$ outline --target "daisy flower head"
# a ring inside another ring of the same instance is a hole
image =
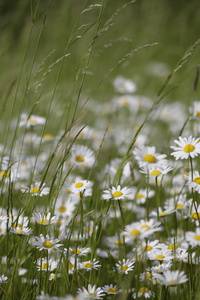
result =
[[[45,124],[46,118],[34,115],[29,116],[25,113],[23,114],[22,114],[20,123],[19,124],[20,127],[24,126],[25,124],[27,128],[33,127],[31,126],[41,125]]]
[[[191,188],[192,188],[199,193],[200,193],[200,175],[198,171],[194,171],[193,176],[191,173],[187,175],[184,175],[184,177],[187,181],[187,185]]]
[[[145,286],[144,286],[140,288],[139,289],[137,293],[135,291],[133,294],[133,298],[135,299],[141,297],[148,298],[152,298],[150,297],[155,296],[155,293],[150,290],[150,289]]]
[[[166,270],[168,271],[164,271],[163,274],[159,274],[156,276],[159,281],[161,285],[170,286],[175,286],[179,284],[185,283],[188,279],[184,272],[178,270],[174,271]]]
[[[122,94],[127,93],[131,93],[135,92],[137,88],[136,87],[135,83],[131,81],[132,80],[126,78],[122,76],[118,76],[114,79],[113,83],[114,87],[116,90],[118,92]]]
[[[56,259],[48,258],[49,259],[45,258],[42,258],[42,261],[41,258],[39,258],[35,263],[36,265],[36,269],[37,267],[38,271],[42,270],[43,271],[47,271],[51,272],[55,270],[56,269],[58,265],[58,261],[54,260]]]
[[[53,250],[57,250],[63,245],[58,243],[59,241],[58,239],[50,238],[49,235],[47,235],[44,237],[41,233],[39,238],[36,235],[34,242],[33,240],[32,245],[39,249],[40,251],[43,250],[43,249],[48,251],[49,252]]]
[[[78,294],[81,298],[86,299],[103,299],[101,298],[105,295],[103,290],[99,286],[97,289],[95,285],[93,286],[90,284],[89,284],[87,289],[83,287],[82,289],[79,288],[78,290]]]
[[[69,247],[69,255],[73,255],[75,256],[77,255],[78,257],[85,256],[89,253],[91,252],[91,248],[85,248],[87,247],[82,248],[78,247],[77,248],[73,248]],[[66,251],[67,251],[67,249],[63,249]]]
[[[155,178],[158,177],[162,176],[166,174],[172,170],[174,168],[169,167],[166,165],[159,165],[161,166],[154,167],[150,167],[149,170],[149,174],[150,176]]]
[[[136,148],[133,151],[133,153],[135,157],[138,162],[140,168],[142,168],[144,167],[148,169],[151,167],[155,167],[156,168],[161,165],[166,165],[167,163],[166,156],[167,155],[163,154],[156,153],[156,151],[155,147],[144,146],[140,146],[142,147]]]
[[[168,262],[172,260],[173,259],[172,252],[171,250],[157,249],[155,251],[151,251],[151,253],[149,253],[148,257],[150,260],[159,261],[164,261]]]
[[[31,229],[27,227],[17,227],[13,228],[9,231],[12,233],[19,235],[30,235],[32,233],[32,229]]]
[[[171,146],[171,148],[175,150],[175,151],[170,154],[176,158],[176,160],[181,159],[188,159],[189,157],[193,158],[197,156],[200,152],[200,147],[199,138],[197,138],[197,139],[191,136],[188,137],[190,138],[182,138],[180,135],[178,140],[173,141],[179,146]]]
[[[199,246],[200,246],[200,229],[198,226],[195,231],[196,232],[190,231],[186,232],[186,239],[188,242],[192,247]]]
[[[35,182],[33,185],[32,183],[29,189],[29,187],[25,187],[20,190],[24,193],[30,193],[32,197],[33,196],[38,196],[43,197],[41,196],[47,195],[49,194],[50,188],[46,187],[44,183],[43,182],[42,187],[40,182]]]
[[[128,272],[133,271],[134,267],[134,261],[133,261],[129,259],[125,260],[124,258],[122,261],[117,261],[119,262],[115,264],[116,267],[118,272],[124,274],[128,274]]]
[[[83,180],[78,177],[77,177],[74,183],[70,184],[69,188],[68,188],[71,192],[76,194],[78,193],[82,193],[89,188],[91,188],[92,184],[92,182],[91,181]]]
[[[93,269],[98,270],[101,265],[97,263],[99,263],[100,262],[95,260],[97,259],[93,259],[93,261],[87,261],[80,263],[80,269],[84,269],[88,271],[92,270]]]
[[[106,286],[102,287],[103,291],[107,294],[117,294],[121,292],[123,290],[119,290],[117,286],[115,285],[114,287],[113,284],[109,284],[111,285],[104,285]]]
[[[44,214],[33,212],[32,218],[31,219],[32,221],[42,225],[44,226],[48,226],[48,225],[56,223],[58,221],[56,216],[52,216],[51,218],[51,214],[50,212],[46,214],[42,213]]]
[[[127,195],[129,195],[132,191],[132,190],[126,187],[122,188],[121,187],[119,184],[116,189],[113,185],[113,187],[111,189],[103,191],[104,194],[102,195],[103,199],[108,200],[112,198],[115,200],[121,200],[125,199]]]
[[[82,145],[75,145],[72,149],[71,151],[72,155],[71,159],[72,163],[76,165],[76,166],[80,166],[84,168],[92,167],[95,161],[95,156],[93,151],[86,146]]]
[[[193,204],[193,202],[191,198],[190,200],[188,200],[186,205],[185,206],[185,210],[184,212],[187,218],[188,217],[190,218],[192,222],[195,222],[196,226],[199,226],[200,222],[200,203],[199,206],[195,200]]]

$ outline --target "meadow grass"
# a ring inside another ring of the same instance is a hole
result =
[[[0,299],[133,299],[199,299],[200,218],[199,193],[200,175],[198,170],[200,149],[199,132],[200,103],[198,99],[198,84],[199,78],[198,55],[200,41],[194,32],[183,44],[181,37],[179,47],[173,43],[169,45],[168,33],[173,27],[168,18],[175,14],[165,2],[161,5],[152,0],[147,3],[143,1],[103,1],[96,3],[89,1],[61,1],[59,5],[50,0],[42,2],[38,1],[22,2],[15,6],[16,12],[10,11],[10,18],[15,17],[14,25],[2,31],[3,46],[1,46],[2,69],[0,73],[2,85],[1,118],[1,199],[0,232],[1,250]],[[166,43],[158,38],[165,32],[155,26],[162,18],[166,28]],[[166,48],[173,45],[175,54],[165,61]],[[190,12],[179,14],[179,20],[191,20]],[[174,31],[171,35],[172,42],[178,37]],[[1,24],[7,24],[8,13]],[[192,22],[198,22],[196,13]],[[179,38],[183,32],[179,28]],[[145,19],[147,28],[143,29]],[[153,34],[149,36],[151,27]],[[165,14],[160,15],[165,8]]]

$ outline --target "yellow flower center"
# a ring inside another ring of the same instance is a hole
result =
[[[162,216],[166,215],[166,214],[165,210],[164,212],[160,212],[159,215]]]
[[[60,221],[57,222],[55,222],[54,225],[59,226],[63,223]]]
[[[175,250],[173,249],[175,248],[173,244],[172,244],[168,246],[167,249],[171,250]]]
[[[182,204],[178,204],[176,207],[176,209],[181,209],[185,206]]]
[[[120,239],[116,239],[115,242],[116,243],[118,244],[124,242]]]
[[[84,264],[84,267],[87,268],[91,268],[92,266],[92,264],[88,262]]]
[[[45,139],[51,139],[53,136],[50,134],[46,134],[42,137]]]
[[[128,267],[127,265],[123,265],[122,267],[121,265],[121,270],[124,271],[125,271],[129,268]]]
[[[67,188],[65,192],[68,194],[71,194],[71,191],[68,189]]]
[[[84,183],[80,182],[75,184],[75,188],[80,188],[84,185],[82,184]]]
[[[81,156],[76,156],[75,160],[78,162],[84,162],[84,158]]]
[[[86,230],[87,233],[92,231],[92,228],[91,227],[87,227]]]
[[[154,277],[151,273],[148,273],[145,275],[146,279],[150,279]]]
[[[47,263],[43,263],[42,265],[42,269],[47,269],[47,265],[48,267]]]
[[[149,225],[145,224],[146,225],[142,225],[141,228],[142,229],[150,230],[151,228]]]
[[[196,235],[194,236],[195,240],[196,240],[200,241],[200,235]]]
[[[106,291],[109,293],[115,293],[116,291],[116,289],[114,288],[110,288]]]
[[[20,227],[22,227],[22,224],[18,223],[16,225],[16,222],[13,226],[13,228]]]
[[[34,119],[29,119],[28,122],[30,124],[36,124],[38,122]]]
[[[154,258],[160,260],[161,260],[165,258],[165,256],[161,254],[162,255],[158,255]]]
[[[148,292],[148,288],[147,287],[143,287],[139,289],[139,293],[147,293]]]
[[[68,269],[70,270],[74,267],[73,266],[70,262],[68,265]]]
[[[94,293],[90,292],[91,293],[87,293],[88,298],[89,297],[94,296]]]
[[[9,172],[7,171],[1,171],[0,174],[2,178],[8,178],[9,176]]]
[[[53,246],[53,244],[49,241],[45,241],[42,245],[43,247],[48,248],[52,248]]]
[[[194,151],[195,149],[195,147],[191,144],[187,144],[189,145],[186,145],[183,149],[184,152],[189,153]]]
[[[174,285],[175,281],[173,280],[168,281],[169,284]]]
[[[199,111],[196,113],[196,117],[200,117],[200,113]]]
[[[138,199],[140,199],[144,197],[144,195],[140,193],[138,193],[136,197]]]
[[[52,279],[53,279],[57,276],[55,274],[51,274],[50,277]]]
[[[156,163],[156,159],[154,155],[150,154],[146,154],[146,156],[145,154],[143,158],[146,162],[151,163]]]
[[[140,235],[141,233],[139,230],[135,229],[133,229],[130,233],[130,235],[135,236],[136,236],[136,237]]]
[[[39,223],[41,224],[45,224],[49,222],[49,220],[47,219],[42,219],[42,221],[41,219]]]
[[[24,231],[20,229],[16,231],[18,235],[19,234],[23,234],[24,232]]]
[[[200,213],[198,213],[194,212],[193,214],[192,212],[192,218],[196,220],[200,220]]]
[[[200,184],[200,177],[196,177],[195,179],[194,177],[194,182],[198,184]]]
[[[29,191],[34,194],[40,193],[40,192],[39,188],[33,188]]]
[[[145,251],[149,251],[152,250],[152,247],[148,245],[142,248],[144,252]]]
[[[124,194],[120,191],[117,191],[113,193],[113,197],[116,198],[122,196]]]
[[[64,206],[60,206],[58,209],[58,211],[61,213],[63,213],[68,209]]]
[[[158,176],[162,175],[162,172],[158,170],[154,170],[150,172],[150,175],[153,176]]]
[[[73,254],[80,254],[82,252],[78,249],[76,249],[78,250],[74,249],[70,252]]]

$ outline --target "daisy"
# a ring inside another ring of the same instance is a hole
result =
[[[69,199],[58,197],[56,201],[55,210],[55,214],[60,218],[72,217],[73,213],[76,208],[76,204],[70,199]]]
[[[149,169],[144,167],[142,168],[141,169],[141,173],[143,173],[149,175],[149,176],[154,178],[165,175],[166,174],[172,170],[174,168],[169,167],[166,165],[157,165],[159,166],[149,167]]]
[[[140,189],[135,195],[136,202],[139,206],[139,204],[143,204],[147,201],[146,200],[148,196],[148,199],[154,197],[155,193],[155,191],[148,189],[149,190],[145,189]]]
[[[176,158],[176,160],[181,159],[188,159],[189,157],[193,158],[199,154],[200,152],[200,147],[199,138],[196,139],[190,135],[188,139],[186,138],[182,138],[180,135],[179,137],[179,141],[177,140],[173,141],[179,146],[172,146],[170,147],[176,151],[170,154]]]
[[[115,78],[113,82],[114,87],[116,90],[117,91],[123,94],[124,93],[132,93],[136,91],[136,87],[135,83],[130,80],[131,79],[126,79],[126,78],[122,76],[119,76]]]
[[[113,187],[111,189],[103,191],[104,194],[102,195],[103,199],[108,200],[112,198],[115,200],[121,200],[125,199],[126,196],[132,192],[131,189],[127,188],[128,187],[121,188],[120,184],[119,186],[118,184],[117,188]]]
[[[155,296],[155,293],[151,291],[151,290],[146,287],[141,287],[136,294],[136,292],[133,293],[133,297],[134,299],[139,297],[150,298],[153,296]]]
[[[153,241],[142,241],[142,243],[138,250],[138,254],[146,253],[148,255],[150,252],[160,248],[159,241],[160,240],[155,240]]]
[[[48,258],[44,258],[40,259],[40,258],[35,262],[36,266],[36,269],[37,267],[38,271],[42,270],[43,271],[47,271],[51,272],[55,270],[56,269],[58,265],[58,261],[57,261],[54,259],[50,258],[46,259]]]
[[[8,277],[4,275],[0,275],[0,286],[2,283],[6,283],[8,278]]]
[[[178,270],[174,271],[166,270],[168,271],[164,271],[163,274],[159,274],[157,275],[157,279],[158,279],[161,285],[169,286],[173,286],[184,283],[187,281],[188,281],[188,279],[184,272]]]
[[[102,288],[103,291],[108,294],[117,294],[123,291],[121,289],[120,291],[116,285],[114,287],[113,284],[109,284],[111,285],[106,285],[103,287]]]
[[[170,269],[172,265],[172,262],[170,261],[168,262],[166,262],[162,264],[158,264],[157,266],[153,266],[151,269],[152,275],[153,273],[156,278],[157,274],[161,274],[166,271]]]
[[[198,226],[195,231],[196,232],[190,231],[186,232],[186,239],[191,246],[194,247],[198,245],[199,247],[200,245],[200,229]]]
[[[186,206],[185,204],[185,209],[184,214],[185,212],[186,217],[189,217],[193,223],[194,221],[197,226],[199,226],[200,222],[200,203],[199,206],[195,200],[194,202],[194,204],[192,199],[190,199],[189,201],[188,199]]]
[[[155,251],[151,251],[151,253],[149,253],[148,258],[148,259],[158,261],[166,261],[168,262],[173,259],[173,258],[171,250],[156,249]]]
[[[79,177],[77,178],[76,179],[74,183],[73,183],[69,186],[69,190],[73,193],[83,193],[86,189],[91,187],[92,183],[91,181],[83,180],[82,181]]]
[[[34,115],[30,115],[28,118],[28,115],[25,113],[23,113],[21,117],[21,122],[20,120],[19,126],[21,127],[25,125],[26,125],[27,128],[29,128],[36,125],[41,125],[45,124],[46,118]]]
[[[199,193],[200,193],[200,175],[198,171],[194,171],[193,176],[192,173],[188,174],[189,175],[184,175],[184,177],[187,181],[187,185],[191,188],[192,188]]]
[[[44,214],[33,212],[33,214],[31,220],[33,222],[35,222],[44,226],[48,226],[48,225],[56,223],[58,221],[56,216],[55,218],[55,216],[51,217],[51,213],[50,212],[46,214],[42,213]]]
[[[20,190],[24,193],[29,193],[33,196],[38,196],[43,197],[41,196],[47,195],[49,194],[50,188],[46,187],[45,186],[44,182],[40,188],[41,183],[39,182],[35,182],[33,185],[32,183],[30,189],[29,187],[25,187]]]
[[[62,244],[58,244],[59,240],[58,239],[50,238],[49,235],[46,235],[45,237],[41,234],[40,233],[40,237],[37,237],[36,235],[34,242],[33,240],[32,245],[36,246],[40,251],[43,250],[43,249],[49,251],[47,252],[54,250],[58,250],[58,248],[62,246]]]
[[[56,274],[54,273],[50,273],[49,278],[50,281],[54,280],[61,277],[62,276],[61,273]]]
[[[122,261],[117,261],[119,262],[115,264],[116,267],[118,272],[120,273],[127,274],[129,273],[127,272],[133,271],[134,267],[134,261],[127,259],[128,260],[123,259]]]
[[[99,263],[100,262],[95,260],[97,259],[93,259],[93,261],[87,261],[80,263],[80,269],[84,269],[88,271],[92,270],[93,269],[98,270],[101,265],[97,263]]]
[[[93,151],[86,146],[81,145],[77,145],[73,147],[71,151],[72,155],[71,159],[72,163],[76,165],[76,166],[80,166],[84,168],[92,167],[95,161],[95,156]]]
[[[9,231],[12,233],[19,235],[30,235],[32,233],[32,229],[31,229],[27,227],[17,227],[13,228]]]
[[[76,255],[80,257],[83,256],[84,256],[91,252],[91,248],[85,248],[87,247],[82,248],[76,247],[78,248],[73,248],[69,247],[69,251],[65,248],[64,251],[66,251],[70,253],[68,254],[72,255],[76,256]]]
[[[81,297],[82,300],[82,298],[87,299],[103,299],[101,298],[105,295],[104,292],[100,287],[96,288],[95,284],[93,287],[91,284],[89,284],[87,289],[83,287],[81,290],[79,287],[78,291],[78,295]]]
[[[142,146],[134,149],[133,152],[134,155],[139,164],[140,169],[141,168],[143,167],[147,168],[154,167],[156,168],[161,165],[166,165],[167,163],[166,156],[167,155],[163,154],[156,153],[156,151],[155,147],[151,147],[147,146],[148,147]]]

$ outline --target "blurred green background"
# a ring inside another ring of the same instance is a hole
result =
[[[123,0],[93,1],[70,0],[14,1],[0,0],[0,14],[1,18],[0,25],[1,33],[0,56],[1,65],[0,72],[1,111],[0,115],[2,120],[6,120],[16,94],[16,103],[13,114],[17,113],[27,88],[25,105],[24,109],[31,110],[35,102],[39,102],[36,113],[41,114],[45,112],[53,93],[60,66],[64,61],[56,87],[54,98],[55,111],[59,116],[71,98],[77,99],[81,91],[81,97],[92,97],[95,101],[108,102],[114,93],[112,82],[117,75],[122,75],[131,79],[138,85],[138,93],[154,98],[167,77],[190,46],[194,44],[199,37],[200,19],[200,2],[196,0],[187,1],[173,0],[139,0],[126,6],[128,2]],[[190,59],[178,73],[177,71],[169,86],[178,85],[177,89],[170,94],[170,100],[177,100],[189,102],[198,96],[198,89],[194,97],[193,87],[195,72],[200,60],[199,47],[193,53]],[[125,55],[133,50],[146,44],[155,43],[159,44],[140,50],[121,64],[117,64]],[[55,61],[67,53],[71,54],[56,64],[43,81],[43,75]],[[158,63],[161,68],[160,74],[152,74],[153,63]],[[22,66],[23,67],[17,93],[16,90]],[[43,86],[37,89],[37,85],[42,81]],[[37,70],[42,63],[41,73]],[[97,32],[102,32],[102,33],[95,37]],[[27,46],[27,54],[23,58]],[[36,10],[37,12],[35,18],[33,17]]]

